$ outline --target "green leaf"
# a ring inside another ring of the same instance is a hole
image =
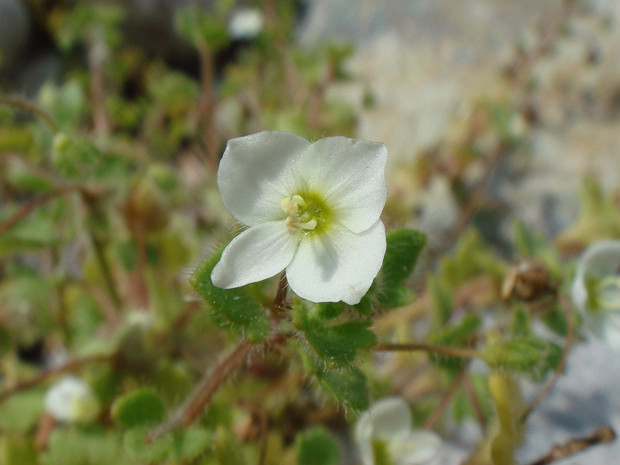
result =
[[[439,279],[453,289],[465,282],[484,274],[489,274],[498,279],[503,279],[505,272],[505,264],[497,258],[497,254],[492,250],[475,229],[468,229],[460,237],[455,251],[448,256],[444,256],[441,261],[440,266]]]
[[[309,309],[299,300],[294,306],[294,321],[298,329],[303,332],[307,341],[321,360],[329,365],[337,367],[351,364],[355,359],[359,349],[367,349],[376,344],[376,336],[372,330],[368,329],[372,324],[372,320],[358,320],[327,326],[326,320],[321,318],[321,305],[314,305]]]
[[[426,236],[420,232],[408,229],[400,229],[389,232],[386,237],[387,245],[382,267],[367,295],[374,306],[383,309],[389,309],[405,305],[411,302],[414,296],[412,291],[404,284],[413,272],[420,253],[426,243]],[[354,308],[365,314],[368,314],[368,302],[364,300]]]
[[[542,320],[548,328],[557,334],[563,337],[566,337],[568,332],[568,325],[567,316],[565,312],[560,305],[556,304],[544,314]]]
[[[513,227],[514,229],[515,242],[517,250],[521,256],[528,257],[533,257],[538,256],[540,251],[544,249],[545,245],[545,241],[544,236],[540,234],[536,234],[527,227],[523,222],[516,220]]]
[[[135,428],[126,432],[123,439],[123,443],[124,449],[129,457],[133,460],[143,462],[152,463],[161,461],[166,457],[173,439],[169,436],[162,437],[151,443],[146,443],[145,439],[149,431],[147,428]]]
[[[203,428],[195,427],[191,427],[183,431],[174,434],[174,441],[168,457],[172,463],[179,463],[193,460],[203,453],[211,444],[212,440],[212,436],[210,432]]]
[[[338,465],[340,462],[340,453],[337,445],[329,433],[322,427],[315,427],[297,436],[296,440],[297,460],[299,465]]]
[[[314,304],[314,312],[318,320],[322,320],[333,319],[340,315],[344,310],[345,306],[343,302],[326,302],[324,303]]]
[[[41,465],[128,465],[129,463],[124,456],[122,448],[121,435],[114,433],[108,433],[100,429],[80,429],[56,428],[50,436],[47,447],[41,458]]]
[[[366,378],[360,370],[354,367],[351,367],[339,370],[318,370],[316,374],[321,386],[347,408],[359,411],[368,409],[369,405],[369,393]]]
[[[217,429],[215,445],[215,454],[219,464],[222,465],[246,465],[247,461],[244,456],[242,448],[230,430],[221,427]]]
[[[514,336],[518,336],[524,337],[529,335],[530,331],[530,323],[528,317],[526,308],[522,305],[514,305],[514,316],[513,320],[511,324],[511,332]]]
[[[133,460],[150,463],[163,461],[167,459],[171,463],[182,463],[193,460],[205,451],[210,445],[212,441],[212,436],[206,429],[198,427],[191,427],[181,431],[177,431],[166,435],[150,443],[146,443],[145,439],[149,432],[148,428],[144,428],[140,427],[127,431],[123,442],[126,453]]]
[[[0,463],[4,465],[38,465],[37,452],[32,439],[26,437],[7,435],[0,439]]]
[[[175,28],[181,37],[188,41],[195,47],[199,49],[208,46],[211,51],[216,52],[226,46],[230,40],[227,29],[226,23],[216,15],[214,15],[197,5],[192,5],[181,10],[176,14],[175,21]]]
[[[167,358],[159,361],[153,381],[153,386],[162,398],[166,405],[175,405],[184,400],[190,393],[193,387],[194,380],[190,373],[189,369],[183,362],[177,361]]]
[[[556,242],[561,249],[572,250],[579,249],[597,240],[620,237],[620,213],[613,198],[605,193],[597,179],[592,176],[587,176],[583,179],[579,193],[579,213],[576,221],[573,225],[558,236]]]
[[[11,333],[8,329],[1,325],[0,326],[0,357],[2,357],[10,351],[12,350],[12,343],[13,345]]]
[[[32,429],[35,425],[43,411],[44,403],[43,399],[44,393],[39,390],[31,390],[15,394],[0,403],[0,430],[4,433],[25,433]]]
[[[377,294],[377,305],[384,309],[392,308],[410,303],[413,297],[412,292],[404,285],[404,281],[412,274],[420,254],[426,243],[426,237],[423,233],[413,230],[402,229],[392,231],[386,235],[387,247],[382,268],[379,275],[381,285],[380,290]]]
[[[265,311],[261,305],[250,297],[244,288],[228,289],[216,288],[211,281],[211,273],[221,256],[221,250],[212,256],[199,267],[192,277],[191,282],[194,288],[210,305],[213,311],[214,321],[222,326],[243,331],[245,337],[252,341],[263,341],[269,334],[269,322]]]
[[[481,324],[481,320],[479,316],[475,314],[467,314],[459,324],[443,329],[439,332],[434,334],[430,339],[430,343],[436,345],[450,347],[469,347],[475,333],[479,328]],[[464,368],[466,362],[465,358],[433,353],[428,355],[431,361],[439,366],[450,370],[459,371]]]
[[[138,389],[121,396],[114,403],[112,407],[112,416],[114,420],[123,426],[130,428],[143,425],[151,425],[161,422],[164,418],[164,406],[162,400],[153,392],[147,389]]]
[[[321,330],[315,331],[310,330],[305,333],[306,338],[319,357],[326,362],[338,366],[346,365],[354,361],[358,349],[366,349],[371,347],[376,344],[376,335],[372,331],[368,329],[372,324],[372,320],[361,320],[359,321],[354,321],[331,327],[326,327]]]
[[[532,374],[537,377],[543,376],[546,372],[558,365],[561,355],[562,349],[558,346],[548,341],[544,341],[539,339],[522,337],[524,338],[516,338],[509,341],[487,346],[481,352],[481,356],[491,368],[520,372],[527,372]]]
[[[436,329],[443,327],[449,320],[455,307],[452,289],[443,281],[434,276],[428,276],[427,284],[431,300],[432,318],[432,327]]]
[[[478,413],[482,413],[484,418],[490,418],[493,413],[493,409],[487,385],[487,374],[482,375],[470,373],[471,386],[480,406],[481,412],[476,412],[470,396],[466,390],[461,390],[456,394],[452,403],[452,413],[456,422],[460,424],[468,418],[473,419]]]

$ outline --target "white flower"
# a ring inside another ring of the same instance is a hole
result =
[[[572,299],[574,304],[581,313],[585,330],[595,337],[605,342],[615,349],[620,351],[620,241],[607,240],[598,242],[592,245],[585,251],[580,259],[572,286]]]
[[[263,28],[264,24],[264,19],[260,10],[255,8],[249,8],[240,8],[234,11],[231,16],[228,23],[228,31],[231,37],[238,40],[251,39],[259,35]]]
[[[355,438],[363,465],[375,465],[375,450],[380,449],[387,454],[386,458],[391,465],[417,465],[431,460],[437,453],[441,444],[441,438],[431,431],[412,429],[411,424],[412,419],[409,407],[405,400],[399,397],[388,397],[373,404],[368,411],[364,412],[357,421],[355,428]]]
[[[51,386],[46,393],[45,398],[45,409],[52,417],[58,421],[70,423],[87,423],[94,419],[98,413],[99,409],[98,403],[89,385],[79,378],[72,376],[65,376]]]
[[[292,133],[276,131],[265,131],[229,141],[220,163],[218,174],[218,184],[223,202],[235,217],[250,228],[235,237],[224,251],[211,276],[214,285],[223,288],[233,288],[270,278],[285,269],[290,288],[301,297],[315,302],[340,301],[356,305],[364,295],[381,267],[386,248],[385,229],[379,217],[386,201],[387,190],[384,178],[387,149],[384,144],[339,137],[325,138],[312,143]]]

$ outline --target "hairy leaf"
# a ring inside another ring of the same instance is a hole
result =
[[[299,465],[338,465],[340,462],[340,453],[337,445],[329,433],[322,427],[316,427],[297,436],[296,440],[297,460]]]
[[[263,341],[269,334],[269,322],[265,311],[260,304],[251,298],[243,288],[229,289],[216,288],[211,281],[211,273],[221,256],[221,251],[214,254],[197,269],[192,277],[191,281],[194,288],[210,305],[213,311],[214,321],[222,326],[235,330],[241,330],[250,341]]]
[[[153,424],[161,422],[164,418],[164,408],[162,400],[153,392],[147,389],[137,389],[126,394],[118,398],[113,405],[112,410],[112,417],[121,425],[129,428],[137,426]]]

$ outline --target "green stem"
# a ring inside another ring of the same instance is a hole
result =
[[[112,275],[111,268],[105,255],[105,244],[97,235],[97,234],[91,225],[87,223],[86,228],[91,239],[97,262],[102,273],[106,289],[113,301],[114,305],[120,309],[122,301],[118,292]],[[88,210],[88,212],[92,217],[97,218],[101,216],[96,207],[94,199],[86,193],[83,192],[82,199]]]
[[[473,349],[439,346],[435,346],[427,344],[419,343],[393,344],[395,343],[379,343],[373,347],[373,350],[378,351],[420,351],[464,358],[473,358],[479,355],[477,351]]]

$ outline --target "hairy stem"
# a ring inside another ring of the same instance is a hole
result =
[[[285,307],[285,302],[288,289],[288,283],[285,272],[283,272],[280,277],[278,283],[278,288],[273,302],[271,308],[272,314],[276,322],[280,320],[283,315],[283,311]]]
[[[276,345],[286,336],[275,332],[268,340],[261,343],[253,343],[245,339],[231,352],[220,360],[217,365],[205,373],[184,405],[177,410],[169,420],[153,430],[147,435],[145,442],[149,443],[159,438],[180,426],[186,427],[192,424],[204,410],[222,384],[243,365],[251,355],[272,345]],[[282,274],[279,280],[278,289],[271,307],[274,315],[272,325],[276,326],[281,316],[281,310],[284,306],[288,286],[285,274]]]
[[[478,352],[473,349],[442,346],[436,346],[420,343],[407,343],[403,344],[393,343],[379,343],[373,347],[373,350],[378,351],[422,351],[444,355],[465,358],[472,358],[478,356]]]
[[[179,426],[187,427],[195,421],[209,403],[221,385],[235,372],[244,364],[249,355],[256,351],[261,345],[244,340],[231,352],[221,359],[213,369],[207,371],[193,391],[186,403],[174,414],[170,420],[150,432],[144,442],[149,443],[168,433]]]

